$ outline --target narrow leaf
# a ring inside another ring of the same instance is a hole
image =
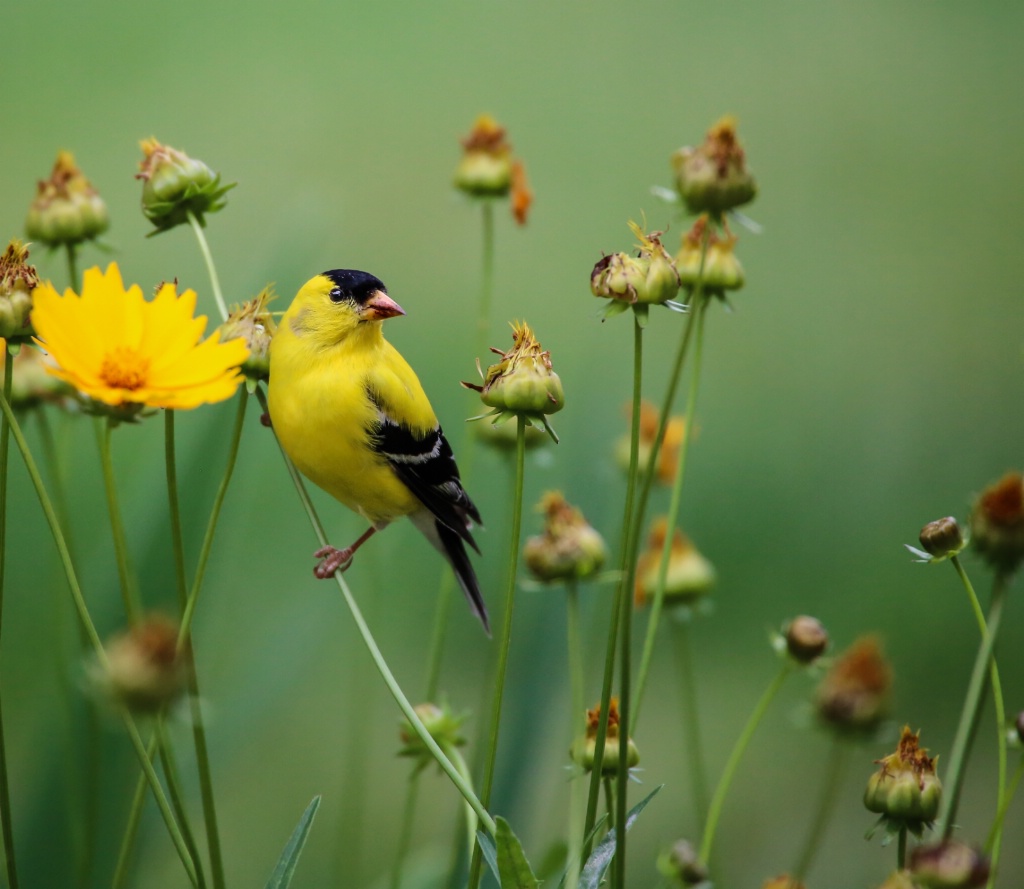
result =
[[[616,851],[616,833],[613,828],[606,835],[587,861],[580,878],[579,889],[597,889],[604,877]],[[650,801],[665,785],[659,785],[646,797],[628,812],[625,825],[626,832],[630,829],[637,818]]]
[[[499,816],[496,820],[497,828],[496,840],[499,881],[501,889],[537,889],[540,883],[533,873],[520,842],[505,819]]]
[[[597,818],[594,826],[584,841],[583,848],[587,848],[591,846],[599,831],[607,819],[607,813],[601,815]],[[568,867],[567,867],[558,884],[558,889],[562,889],[566,882],[568,874]],[[568,866],[578,868],[580,863],[570,861]]]
[[[266,885],[266,889],[287,889],[292,879],[300,855],[304,846],[315,815],[322,799],[318,794],[312,800],[305,810],[285,847],[274,871]]]
[[[485,831],[477,830],[477,841],[481,849],[483,857],[489,866],[493,874],[496,881],[500,882],[500,877],[498,868],[497,851],[493,840]]]

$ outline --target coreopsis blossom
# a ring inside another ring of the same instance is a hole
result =
[[[48,282],[35,289],[32,317],[38,340],[53,361],[49,371],[95,402],[129,414],[145,407],[186,409],[230,398],[243,378],[238,368],[246,359],[249,352],[241,338],[221,344],[217,333],[201,341],[207,320],[205,316],[194,317],[197,296],[191,289],[178,294],[174,283],[162,283],[153,300],[146,301],[138,284],[125,289],[117,263],[112,263],[105,272],[95,267],[86,271],[81,296],[68,289],[62,297]]]

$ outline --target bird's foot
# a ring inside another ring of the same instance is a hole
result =
[[[272,422],[270,416],[268,412],[263,412],[260,417],[260,422],[264,427],[268,428],[272,428]]]
[[[340,550],[328,545],[316,551],[313,556],[322,560],[314,569],[314,575],[321,580],[328,579],[334,575],[337,570],[345,571],[351,566],[354,551],[354,547],[348,547]]]

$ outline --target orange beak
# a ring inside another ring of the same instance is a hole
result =
[[[363,305],[360,314],[361,320],[370,321],[382,320],[392,317],[406,314],[399,304],[382,291],[378,290],[374,292]]]

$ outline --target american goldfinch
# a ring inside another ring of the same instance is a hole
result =
[[[298,292],[271,343],[268,398],[271,423],[285,452],[305,476],[371,523],[369,529],[350,546],[340,550],[329,546],[317,551],[316,577],[327,578],[348,567],[355,551],[375,532],[406,515],[451,565],[472,610],[489,633],[487,611],[464,543],[479,551],[470,531],[471,523],[480,523],[479,512],[462,487],[452,451],[415,373],[383,336],[382,321],[406,313],[388,294],[382,281],[365,271],[329,270],[310,279]]]

